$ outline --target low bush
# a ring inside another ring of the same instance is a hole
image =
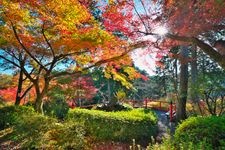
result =
[[[130,105],[128,104],[124,104],[117,102],[119,103],[116,103],[112,105],[110,103],[98,105],[97,106],[96,108],[93,108],[97,110],[108,111],[126,111],[131,110],[134,108]]]
[[[86,133],[82,124],[74,122],[68,122],[61,124],[62,123],[57,123],[55,124],[42,135],[40,141],[36,143],[38,143],[38,148],[47,149],[63,149],[61,150],[68,149],[79,150],[88,149],[88,144],[85,135]]]
[[[224,144],[225,138],[225,117],[209,116],[211,117],[193,117],[189,118],[181,123],[177,128],[175,132],[174,140],[175,142],[175,146],[177,146],[181,143],[187,143],[191,142],[195,145],[204,142],[202,145],[207,143],[207,147],[213,147],[213,149],[220,149],[225,148],[225,142]]]
[[[154,143],[150,143],[148,147],[147,146],[147,150],[209,150],[216,149],[220,150],[225,149],[225,123],[224,125],[225,120],[225,116],[221,117],[212,116],[210,117],[191,117],[184,121],[180,124],[178,126],[173,137],[169,137],[163,140],[164,141],[160,144]]]
[[[63,120],[66,116],[68,112],[69,108],[68,104],[66,102],[63,97],[64,96],[59,95],[58,97],[56,96],[50,101],[45,102],[43,107],[44,111],[45,114],[52,117],[56,117],[58,119]]]
[[[18,124],[18,123],[21,119],[22,114],[31,115],[35,113],[33,108],[28,106],[7,106],[9,107],[4,107],[0,108],[0,130],[8,127],[11,126]]]
[[[134,109],[130,111],[105,112],[104,111],[94,110],[80,109],[76,109],[70,110],[68,114],[68,119],[76,120],[77,121],[84,122],[84,124],[87,129],[87,130],[91,136],[93,136],[98,140],[108,140],[124,142],[131,142],[133,138],[134,140],[135,138],[137,142],[144,141],[149,141],[151,138],[151,136],[155,136],[157,131],[157,120],[156,116],[152,111],[143,109]]]
[[[5,107],[0,109],[0,113],[1,121],[0,120],[1,129],[5,129],[9,127],[13,129],[5,138],[15,142],[20,143],[22,149],[75,149],[79,150],[82,149],[86,149],[85,131],[83,125],[79,123],[73,122],[58,123],[57,119],[41,115],[42,114],[35,113],[33,109],[29,107],[19,106],[20,107],[11,106],[9,107]],[[5,137],[0,137],[2,141]]]
[[[204,141],[202,141],[198,143],[189,142],[185,142],[179,143],[179,145],[174,146],[174,140],[170,138],[171,139],[165,139],[163,143],[160,144],[156,143],[152,145],[150,145],[145,149],[148,150],[213,150],[212,145],[211,145]]]

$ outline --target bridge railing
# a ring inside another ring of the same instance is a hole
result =
[[[145,108],[150,108],[157,109],[163,111],[169,111],[171,107],[171,105],[170,107],[171,103],[169,102],[156,100],[146,99],[144,101],[138,100],[128,100],[127,102],[133,106],[135,108],[140,108],[138,107]],[[175,103],[172,103],[172,108],[174,110],[176,110],[176,106]]]

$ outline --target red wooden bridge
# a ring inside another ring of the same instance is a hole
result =
[[[131,100],[125,101],[130,104],[135,108],[151,108],[163,111],[169,111],[172,104],[172,109],[175,110],[176,110],[176,106],[175,103],[173,103],[165,101],[156,100],[148,99],[144,99],[143,101],[139,100]]]
[[[149,108],[157,110],[163,111],[168,113],[168,117],[170,118],[170,121],[174,120],[175,115],[176,111],[176,104],[172,102],[161,101],[157,100],[152,100],[147,98],[142,101],[138,100],[132,100],[126,101],[130,104],[135,108]]]

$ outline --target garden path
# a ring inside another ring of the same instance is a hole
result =
[[[174,136],[173,135],[175,131],[175,123],[168,121],[170,120],[166,117],[165,113],[166,113],[165,111],[155,110],[153,111],[157,114],[158,120],[158,134],[156,138],[156,141],[160,143],[161,143],[163,138],[166,138],[170,136]]]

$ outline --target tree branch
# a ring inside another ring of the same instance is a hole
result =
[[[225,60],[223,55],[222,55],[211,46],[203,41],[195,37],[190,37],[177,35],[175,34],[167,33],[165,36],[165,37],[179,41],[191,43],[196,45],[200,48],[208,55],[213,59],[224,69],[225,69]],[[138,31],[138,32],[143,34],[146,35],[157,35],[155,34],[150,32]]]
[[[225,60],[222,55],[213,48],[213,47],[206,43],[195,37],[190,37],[182,36],[171,34],[167,33],[169,34],[166,34],[166,37],[176,40],[186,42],[192,43],[196,45],[200,48],[208,55],[218,63],[221,67],[225,69]]]
[[[25,95],[30,91],[33,86],[33,84],[27,88],[24,92],[22,96],[20,97],[21,99],[24,98]]]
[[[84,68],[80,71],[68,72],[67,71],[54,74],[55,75],[50,76],[51,79],[57,77],[65,75],[79,75],[79,74],[83,72],[81,71],[85,71],[91,68],[102,65],[103,64],[113,61],[118,60],[125,56],[129,53],[137,48],[143,47],[143,45],[144,47],[143,42],[141,42],[130,46],[128,50],[117,56],[112,57],[107,59],[100,60],[91,65]]]
[[[25,44],[24,46],[20,39],[17,33],[16,28],[11,21],[11,25],[15,36],[17,40],[21,46],[30,57],[38,64],[44,69],[47,71],[47,67],[46,69],[45,66],[42,65],[41,62],[38,61],[29,51],[25,46]]]
[[[134,9],[140,20],[144,26],[145,27],[145,31],[148,32],[148,28],[141,16],[138,11],[136,7],[137,6],[131,5],[129,2],[128,4],[132,6],[133,6]]]
[[[10,63],[18,68],[21,68],[18,64],[13,61],[12,61],[8,59],[4,56],[0,55],[0,59],[1,58]]]
[[[55,54],[53,49],[51,45],[44,32],[44,24],[43,22],[42,30],[41,31],[44,38],[52,53],[53,57],[55,57]]]

